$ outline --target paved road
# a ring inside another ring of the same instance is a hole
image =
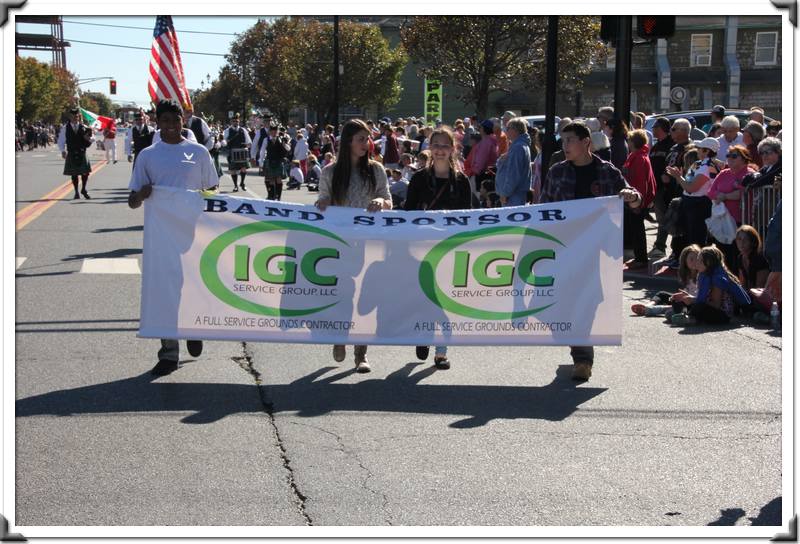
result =
[[[333,363],[329,346],[211,342],[197,361],[183,352],[181,368],[170,376],[154,379],[148,372],[156,361],[157,341],[137,338],[143,213],[126,208],[129,163],[105,164],[90,180],[91,200],[59,199],[17,233],[16,321],[16,527],[29,538],[24,527],[56,525],[493,525],[548,526],[781,525],[781,338],[751,326],[685,330],[623,312],[624,346],[598,348],[594,377],[585,385],[572,383],[567,348],[452,348],[453,369],[441,372],[415,359],[412,347],[374,347],[369,350],[372,374],[354,374],[351,361]],[[17,153],[17,212],[64,183],[57,151]],[[645,285],[624,283],[624,308],[653,292]],[[309,203],[315,198],[304,190],[284,192],[285,199]],[[252,175],[247,184],[253,196],[264,198],[264,186]],[[99,259],[123,259],[99,262],[108,273],[90,272]],[[222,190],[233,188],[229,177],[224,176]],[[780,528],[763,528],[763,534],[773,536]]]

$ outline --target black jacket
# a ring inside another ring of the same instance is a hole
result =
[[[777,163],[767,172],[768,167],[766,166],[762,167],[758,172],[754,172],[747,175],[742,179],[742,185],[749,189],[753,189],[755,188],[773,184],[776,176],[781,174],[782,168],[782,162],[780,158]]]

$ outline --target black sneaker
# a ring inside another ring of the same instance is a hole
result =
[[[91,199],[87,191],[86,190],[82,190],[81,193],[85,199],[89,200]]]
[[[78,200],[80,199],[80,195],[77,193],[76,192],[73,198],[73,199]]]
[[[246,191],[247,189],[244,183],[242,183],[241,186],[242,191]]]
[[[430,349],[429,346],[416,346],[416,355],[419,360],[425,360],[428,358]]]
[[[187,349],[189,353],[193,357],[198,357],[202,354],[203,346],[202,341],[196,340],[187,340]]]
[[[164,376],[169,374],[175,371],[178,367],[178,361],[159,360],[157,364],[151,369],[151,374],[158,376]]]

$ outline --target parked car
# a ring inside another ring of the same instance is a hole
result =
[[[679,118],[683,118],[694,117],[697,128],[701,129],[705,126],[711,124],[711,114],[710,110],[696,110],[694,111],[672,112],[647,116],[645,126],[647,130],[651,131],[656,118],[659,117],[666,117],[671,122]],[[749,120],[750,110],[728,109],[726,115],[734,115],[739,119],[740,125],[743,128]],[[772,122],[772,118],[765,116],[765,123]]]
[[[536,126],[539,130],[543,130],[545,126],[545,115],[535,115],[531,116],[522,116],[527,121],[529,126]],[[561,119],[559,116],[555,116],[555,122],[554,129],[557,129],[558,124]]]

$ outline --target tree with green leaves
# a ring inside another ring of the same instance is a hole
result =
[[[278,19],[272,22],[261,21],[239,36],[232,46],[226,68],[239,81],[243,91],[257,108],[267,108],[284,117],[292,107],[304,106],[316,112],[320,119],[333,109],[333,25],[309,18],[291,17]],[[340,25],[340,62],[344,76],[340,78],[340,104],[366,108],[377,103],[391,105],[399,101],[401,72],[408,59],[402,48],[391,49],[377,26],[344,21]]]
[[[100,115],[114,117],[115,113],[113,107],[111,99],[101,92],[86,92],[80,94],[80,104],[83,108],[98,114]]]
[[[77,78],[70,72],[39,61],[32,57],[17,57],[15,67],[16,84],[15,113],[22,119],[30,121],[43,121],[57,124],[72,101],[77,88]]]
[[[438,78],[465,90],[459,98],[466,104],[473,103],[480,118],[487,117],[489,96],[494,92],[510,92],[519,88],[542,89],[546,78],[547,16],[420,16],[410,18],[401,28],[401,40],[411,59],[419,65],[418,72],[421,77]],[[563,90],[579,88],[584,75],[589,73],[592,61],[605,49],[599,39],[599,17],[585,16],[559,16],[558,62],[559,88]]]

